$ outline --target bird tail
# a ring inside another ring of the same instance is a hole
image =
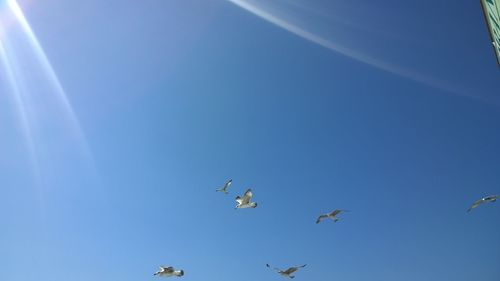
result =
[[[179,277],[183,276],[184,275],[184,271],[182,270],[178,271],[175,271],[175,275]]]
[[[289,276],[289,278],[293,279],[294,278],[296,277],[294,276]]]

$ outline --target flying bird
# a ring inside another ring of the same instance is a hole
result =
[[[182,270],[176,270],[171,266],[165,267],[167,266],[160,266],[160,270],[155,273],[154,272],[154,276],[167,277],[175,276],[180,277],[184,275],[184,271]]]
[[[275,270],[281,275],[285,277],[291,278],[295,278],[294,274],[293,276],[292,274],[301,268],[305,267],[306,265],[306,264],[299,266],[291,267],[285,270],[282,270],[278,268],[273,268],[268,264],[266,264],[267,267]]]
[[[320,215],[316,221],[316,224],[320,223],[321,221],[325,219],[330,218],[335,222],[336,222],[340,219],[336,216],[343,212],[347,212],[347,210],[335,209],[337,210],[332,211],[331,213]]]
[[[255,208],[257,207],[257,203],[256,202],[252,202],[250,201],[253,195],[253,194],[250,188],[244,193],[243,197],[237,196],[235,200],[236,200],[237,204],[236,208],[247,208],[252,207],[250,208]]]
[[[228,194],[228,191],[227,190],[232,183],[232,179],[231,179],[227,181],[222,188],[218,189],[216,189],[216,192],[224,192],[222,193]]]
[[[488,196],[480,199],[474,202],[471,206],[467,211],[468,212],[469,212],[473,209],[484,203],[492,202],[496,202],[499,196],[497,195],[491,195],[493,196]]]

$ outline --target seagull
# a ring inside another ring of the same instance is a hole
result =
[[[227,181],[222,188],[218,189],[216,189],[216,192],[222,192],[226,194],[228,194],[227,190],[228,188],[232,183],[232,179],[231,179]]]
[[[244,194],[242,199],[240,196],[237,196],[235,200],[236,200],[237,204],[236,208],[247,208],[252,207],[250,208],[255,208],[257,207],[257,203],[255,202],[250,202],[251,199],[253,195],[251,189],[248,189]]]
[[[340,219],[336,216],[343,212],[347,212],[347,210],[345,210],[337,209],[332,212],[327,214],[320,215],[317,220],[316,223],[317,224],[321,222],[323,220],[327,218],[329,218],[333,219],[334,222],[336,222]]]
[[[474,202],[471,206],[467,211],[468,212],[469,212],[473,209],[484,203],[491,202],[496,202],[496,200],[500,197],[497,195],[491,195],[493,196],[488,196],[480,199]]]
[[[292,275],[292,274],[301,268],[305,267],[307,265],[306,264],[299,266],[291,267],[284,271],[278,268],[271,268],[273,269],[277,271],[280,274],[285,277],[292,278],[292,279],[296,277]],[[265,265],[269,268],[270,268],[272,267],[268,264]]]
[[[167,266],[160,266],[160,270],[153,274],[156,276],[164,277],[168,277],[175,276],[180,277],[184,275],[184,271],[182,270],[176,270],[171,266],[165,267]]]

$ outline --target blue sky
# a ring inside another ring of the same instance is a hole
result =
[[[109,1],[17,0],[37,41],[0,0],[0,39],[4,55],[0,56],[0,199],[0,279],[9,281],[54,280],[155,280],[152,275],[159,265],[171,265],[186,271],[181,280],[284,280],[264,266],[267,262],[279,267],[308,263],[307,267],[297,273],[297,280],[389,281],[404,280],[497,280],[500,276],[500,203],[486,205],[466,214],[469,205],[482,196],[500,193],[500,99],[499,95],[500,77],[478,1],[411,1],[257,1],[195,0],[173,1]],[[234,210],[234,197],[252,187],[257,209]],[[326,221],[316,226],[316,216],[337,208],[352,210],[337,223]],[[230,178],[234,179],[229,196],[214,191]],[[282,27],[292,27],[303,32],[297,35]],[[337,50],[348,50],[349,57]]]

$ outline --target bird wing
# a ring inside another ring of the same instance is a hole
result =
[[[171,266],[160,266],[160,271],[163,272],[168,273],[172,273],[176,270]]]
[[[499,196],[497,195],[491,195],[493,196],[488,196],[483,199],[486,201],[495,201],[497,200]]]
[[[225,182],[224,186],[218,189],[215,190],[217,191],[221,191],[226,193],[227,189],[231,184],[232,183],[232,179],[228,180],[227,182]]]
[[[318,224],[319,223],[324,219],[328,217],[328,215],[324,214],[322,215],[320,215],[317,220],[316,223]]]
[[[477,207],[483,203],[484,203],[484,198],[482,199],[480,199],[474,202],[471,206],[467,211],[469,212],[473,209]]]
[[[489,202],[495,202],[498,198],[500,196],[496,195],[491,195],[493,196],[488,196],[480,199],[474,202],[471,206],[467,211],[469,212],[473,209],[484,203]]]
[[[274,267],[272,267],[268,264],[266,264],[267,267],[277,271],[278,272],[280,272],[281,274],[282,270],[281,269]]]
[[[252,191],[250,190],[252,189],[248,189],[244,194],[242,200],[242,204],[248,204],[250,201],[253,195]]]
[[[302,268],[306,266],[306,264],[303,264],[305,265],[291,267],[289,268],[285,271],[282,273],[289,275],[295,272],[300,268]]]
[[[291,267],[287,269],[288,270],[283,271],[283,274],[289,275],[297,271],[299,269],[296,267]]]
[[[340,209],[337,209],[333,211],[330,215],[333,217],[334,217],[344,211]]]

